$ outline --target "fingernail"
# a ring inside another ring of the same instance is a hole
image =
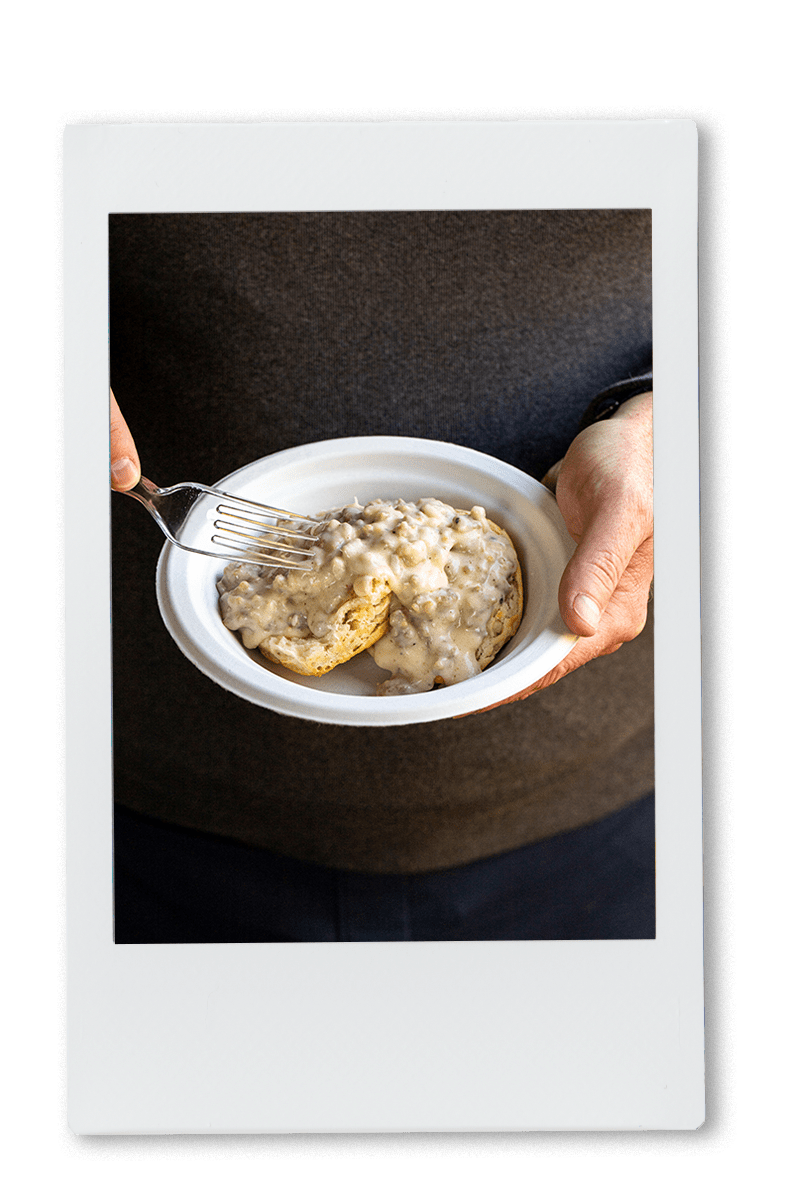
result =
[[[584,593],[580,593],[575,598],[573,602],[573,609],[577,616],[592,627],[596,629],[599,623],[601,614],[600,608],[592,598]]]
[[[137,476],[137,472],[135,466],[129,459],[124,457],[111,464],[111,474],[113,485],[118,488],[122,489],[130,487],[136,482]]]

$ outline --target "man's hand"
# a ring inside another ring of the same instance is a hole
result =
[[[127,491],[137,483],[141,473],[139,457],[131,434],[118,406],[114,394],[110,390],[111,480],[112,490]]]
[[[631,398],[610,418],[588,427],[577,436],[562,459],[542,481],[555,490],[558,505],[577,548],[564,572],[559,589],[560,615],[570,631],[581,636],[571,652],[558,666],[528,688],[502,703],[518,700],[543,689],[594,658],[614,652],[624,643],[636,637],[644,628],[653,573],[652,440],[652,393]]]

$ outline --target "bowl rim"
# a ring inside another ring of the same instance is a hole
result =
[[[578,638],[567,630],[559,615],[558,598],[550,603],[550,619],[528,643],[529,662],[518,652],[495,662],[474,678],[426,693],[384,697],[318,690],[273,672],[269,663],[243,649],[238,639],[233,639],[243,654],[237,655],[226,641],[221,643],[219,631],[232,637],[222,624],[217,604],[217,629],[206,629],[190,596],[189,580],[220,569],[220,560],[187,553],[167,541],[159,557],[156,574],[156,594],[163,622],[181,651],[203,674],[238,697],[286,716],[337,725],[382,726],[430,722],[468,714],[509,699],[557,665],[569,653]],[[552,539],[547,563],[557,593],[560,576],[575,547],[566,528],[552,492],[522,470],[483,452],[443,441],[394,435],[373,435],[320,440],[280,450],[252,461],[227,474],[214,486],[231,492],[247,486],[242,477],[258,480],[306,463],[328,462],[348,453],[366,459],[382,455],[407,458],[417,454],[436,463],[451,463],[495,480],[500,491],[538,511],[551,529]]]

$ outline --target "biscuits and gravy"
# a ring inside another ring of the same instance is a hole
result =
[[[523,610],[524,583],[512,540],[476,506],[466,513],[432,498],[415,502],[378,500],[364,505],[356,503],[319,515],[310,531],[318,536],[314,559],[308,571],[239,563],[228,565],[217,584],[222,621],[228,629],[239,632],[244,646],[302,675],[320,676],[366,649],[391,676],[378,687],[380,696],[422,692],[472,677],[486,667],[518,628]]]

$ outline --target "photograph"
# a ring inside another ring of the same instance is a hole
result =
[[[69,548],[69,1128],[81,1134],[696,1129],[704,1118],[698,567],[697,131],[692,122],[400,122],[75,126],[65,138],[65,391]]]
[[[652,512],[652,212],[648,207],[444,210],[108,212],[108,424],[111,465],[112,721],[114,942],[119,944],[650,940],[656,932],[655,764]]]

